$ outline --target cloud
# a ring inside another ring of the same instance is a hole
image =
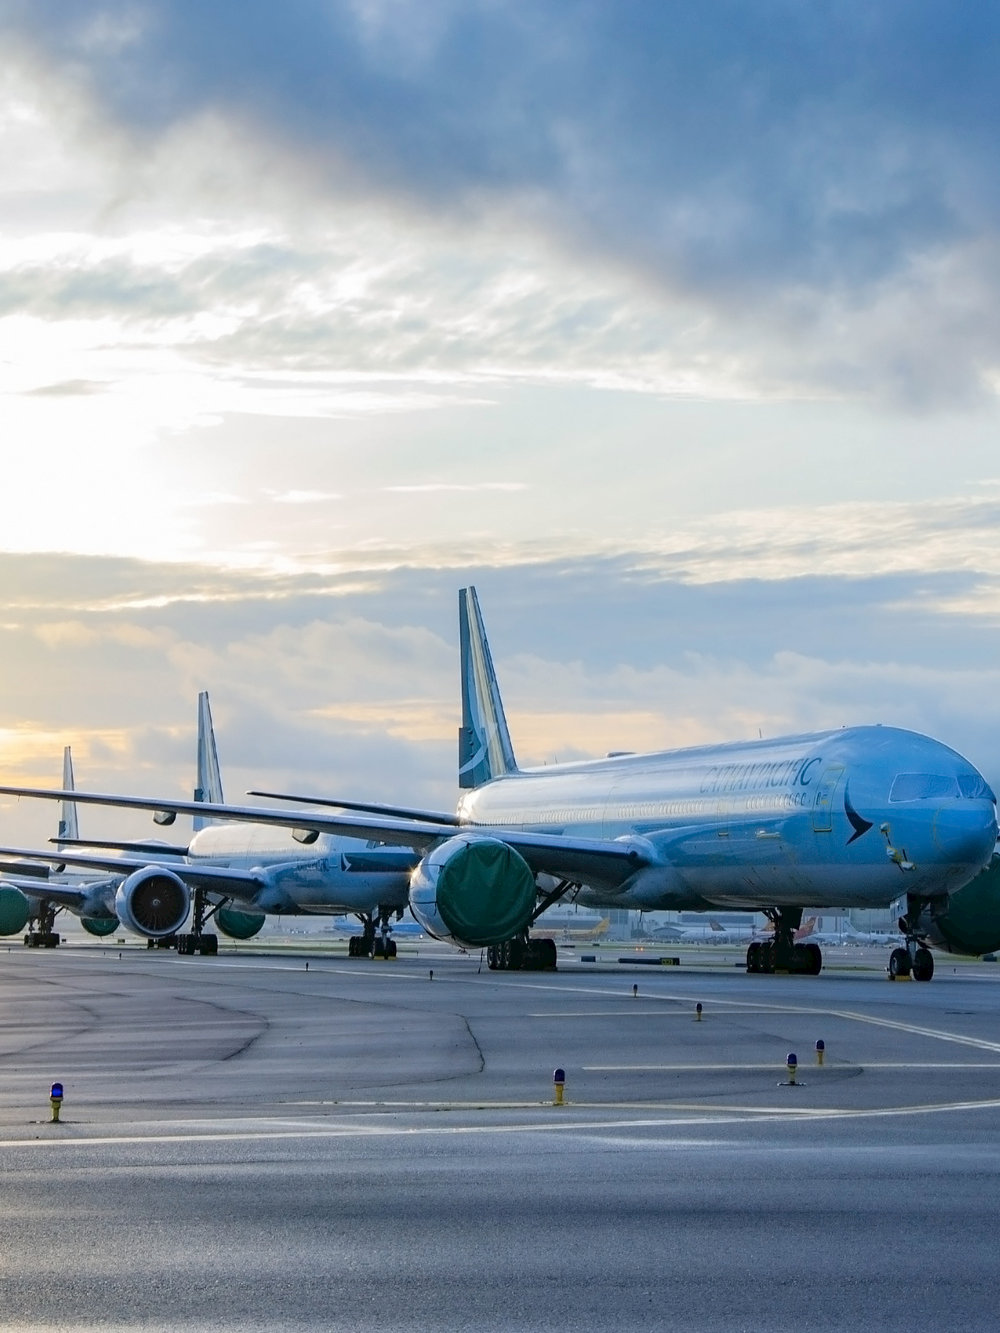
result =
[[[39,0],[7,6],[6,36],[57,67],[64,82],[99,99],[113,123],[139,143],[156,146],[209,119],[280,157],[341,205],[359,200],[427,228],[430,218],[475,236],[495,226],[551,239],[566,263],[618,273],[618,308],[568,307],[564,336],[587,339],[589,326],[643,309],[628,287],[641,283],[664,324],[684,329],[692,366],[707,357],[759,388],[895,398],[920,407],[994,392],[998,358],[993,312],[999,293],[993,160],[999,96],[988,55],[995,47],[999,20],[987,5],[957,13],[945,0],[868,5],[852,0],[805,6],[780,0],[752,7],[729,1],[710,9],[641,3],[622,7],[575,0],[506,4],[416,0],[334,6],[199,5],[190,0],[92,0],[72,8]],[[128,300],[112,272],[94,282],[104,299]],[[167,315],[174,296],[155,280],[144,297]],[[636,339],[656,334],[648,314],[635,328]],[[252,265],[264,277],[266,246]],[[474,308],[489,309],[482,288]]]
[[[384,488],[387,492],[404,494],[456,493],[472,493],[482,491],[520,491],[528,488],[526,483],[512,482],[494,482],[484,481],[471,484],[437,482],[420,484],[388,486]]]
[[[735,575],[713,582],[684,580],[624,556],[590,556],[482,568],[403,564],[321,578],[309,573],[266,578],[254,573],[60,557],[0,559],[0,648],[8,665],[0,727],[32,735],[125,734],[132,740],[116,781],[133,782],[128,763],[156,791],[147,732],[185,736],[199,689],[210,688],[220,728],[231,715],[242,719],[228,730],[235,765],[260,768],[257,783],[329,770],[331,780],[415,801],[420,792],[405,790],[407,777],[449,800],[455,726],[456,587],[470,580],[478,584],[504,695],[525,763],[622,748],[650,748],[881,720],[934,732],[985,761],[1000,750],[1000,702],[994,702],[997,616],[962,603],[980,596],[988,581],[975,571],[891,573],[851,579],[816,574],[764,581]],[[187,753],[183,744],[170,758],[169,778],[177,789],[189,783]],[[135,597],[177,580],[189,595]],[[90,604],[70,613],[66,602],[85,596]],[[398,755],[398,768],[380,766],[389,752]]]

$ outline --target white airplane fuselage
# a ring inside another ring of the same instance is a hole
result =
[[[291,829],[245,823],[208,824],[194,834],[188,849],[188,863],[258,872],[266,887],[251,898],[237,900],[265,912],[333,914],[374,911],[378,906],[404,907],[407,901],[410,867],[416,858],[404,849],[382,847],[362,839],[320,834],[308,845],[295,838]]]
[[[638,755],[521,771],[492,779],[464,794],[458,811],[465,826],[488,832],[491,826],[576,837],[641,838],[654,861],[623,881],[619,875],[602,883],[591,877],[578,899],[592,905],[654,909],[788,907],[884,907],[906,892],[934,898],[961,888],[989,862],[996,837],[996,800],[978,771],[956,751],[923,735],[895,728],[870,726],[786,738]]]

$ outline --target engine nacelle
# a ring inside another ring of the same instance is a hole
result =
[[[461,834],[443,842],[420,861],[410,876],[409,906],[414,917],[428,933],[441,940],[476,949],[513,938],[529,926],[536,902],[536,885],[532,871],[519,853],[501,841],[486,836]]]
[[[0,935],[12,935],[20,933],[26,925],[30,917],[30,908],[27,897],[18,889],[12,886],[0,887]]]
[[[228,937],[239,940],[246,940],[258,934],[264,925],[266,918],[263,914],[241,911],[221,906],[216,913],[214,918],[219,931]]]
[[[88,934],[98,937],[106,937],[114,933],[121,926],[119,920],[115,917],[96,917],[92,918],[82,917],[79,923]]]
[[[983,870],[967,885],[950,895],[947,910],[943,915],[935,917],[927,934],[930,943],[944,951],[975,956],[1000,949],[1000,856],[994,855],[989,866]]]
[[[120,922],[126,929],[148,938],[163,938],[177,932],[184,925],[190,910],[190,892],[184,881],[171,871],[161,867],[146,867],[128,876],[118,888],[115,899],[115,909]]]

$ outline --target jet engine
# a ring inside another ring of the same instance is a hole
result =
[[[188,916],[190,908],[190,893],[186,884],[172,871],[160,867],[146,867],[128,876],[118,888],[115,899],[115,910],[122,925],[132,932],[153,939],[166,937],[175,933],[182,927]]]
[[[120,928],[120,921],[115,917],[99,917],[95,918],[81,917],[80,922],[82,927],[88,934],[99,937],[105,937],[110,935]]]
[[[520,854],[501,841],[484,836],[462,834],[449,839],[422,858],[410,876],[409,906],[414,918],[433,937],[462,946],[478,948],[511,939],[529,926],[537,897],[534,875]]]
[[[26,896],[18,889],[12,886],[0,887],[0,935],[12,935],[20,933],[26,925],[30,916],[30,908]]]
[[[267,918],[263,914],[241,911],[221,906],[215,914],[215,922],[220,932],[230,938],[244,940],[251,938],[260,932]]]
[[[949,896],[947,912],[934,918],[927,932],[928,942],[947,952],[976,956],[1000,949],[1000,856],[994,855],[990,864],[967,885]]]

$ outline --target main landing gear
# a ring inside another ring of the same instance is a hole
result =
[[[554,940],[547,938],[531,939],[530,925],[516,936],[499,944],[487,946],[487,965],[492,970],[557,970],[557,948]],[[544,911],[571,891],[580,889],[579,883],[566,879],[560,879],[537,903],[530,924],[534,924]]]
[[[557,949],[554,939],[532,939],[525,933],[499,944],[487,947],[487,965],[492,970],[555,970],[557,965]]]
[[[887,969],[889,978],[893,980],[911,977],[917,981],[930,981],[934,973],[934,958],[929,948],[923,942],[927,924],[935,915],[935,902],[908,893],[906,915],[899,918],[898,927],[905,940],[905,945],[893,949],[890,955]]]
[[[180,933],[173,937],[178,955],[189,956],[196,954],[214,956],[218,954],[218,934],[204,930],[206,922],[213,913],[208,911],[207,898],[203,889],[195,888],[193,897],[192,928],[189,933]]]
[[[822,952],[815,942],[796,942],[795,933],[801,925],[802,908],[782,908],[778,909],[765,909],[765,914],[772,923],[774,933],[771,941],[753,941],[747,949],[746,969],[748,973],[765,973],[784,972],[818,976],[822,968]]]
[[[49,901],[44,900],[40,903],[33,927],[24,935],[24,946],[36,948],[40,947],[49,948],[58,947],[61,941],[61,937],[54,929],[55,917],[59,909]]]
[[[363,929],[362,936],[350,936],[348,944],[348,957],[396,958],[397,954],[396,942],[391,936],[391,917],[394,909],[379,908],[377,934],[374,916],[370,913],[358,913]]]

